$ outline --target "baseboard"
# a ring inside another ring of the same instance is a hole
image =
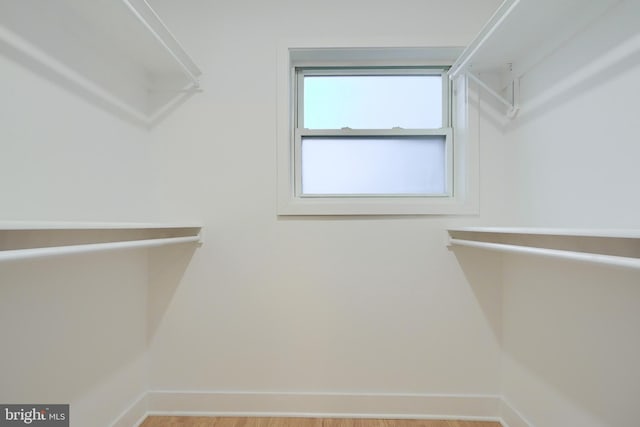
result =
[[[429,419],[483,421],[498,421],[505,427],[534,427],[509,402],[499,395],[459,395],[336,393],[282,392],[232,392],[172,391],[150,391],[140,396],[110,427],[138,427],[148,415],[217,416],[240,416],[323,417],[421,419]]]
[[[148,413],[158,415],[264,416],[339,417],[378,418],[458,419],[462,420],[499,421],[500,396],[484,395],[378,394],[341,393],[245,392],[216,392],[150,391],[147,395]]]
[[[138,427],[144,420],[148,414],[148,394],[146,391],[124,411],[109,427]]]
[[[520,412],[515,409],[503,396],[500,400],[500,421],[503,427],[533,427],[533,424],[529,423]]]

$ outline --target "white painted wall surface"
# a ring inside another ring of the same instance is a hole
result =
[[[593,228],[640,228],[640,200],[637,196],[637,185],[640,181],[638,123],[638,100],[640,96],[640,2],[623,1],[527,73],[522,80],[522,113],[505,130],[511,188],[509,197],[516,211],[511,222],[526,226]],[[507,400],[535,426],[628,427],[637,426],[640,413],[637,403],[640,396],[640,335],[636,332],[640,319],[640,276],[638,272],[612,269],[608,267],[520,256],[509,256],[504,259],[504,342],[503,391]]]
[[[525,225],[585,228],[640,228],[640,202],[636,196],[636,185],[640,176],[637,160],[640,156],[637,121],[640,86],[638,79],[640,48],[640,3],[630,0],[618,2],[602,16],[524,75],[521,81],[522,112],[507,130],[511,160],[511,197],[517,208],[517,220]]]
[[[506,400],[534,426],[557,427],[571,425],[594,427],[632,427],[637,425],[640,413],[637,403],[640,395],[640,370],[637,363],[640,357],[640,342],[637,331],[640,318],[640,276],[636,270],[615,269],[610,267],[531,257],[509,256],[504,260],[504,336],[503,389]]]
[[[146,129],[133,126],[87,102],[6,56],[0,55],[0,86],[2,97],[0,104],[0,140],[3,144],[0,159],[0,192],[3,196],[0,201],[1,220],[97,221],[107,222],[124,221],[148,221],[155,215],[153,180],[150,174],[149,136]]]
[[[153,4],[202,68],[204,93],[193,98],[153,131],[154,157],[167,210],[179,216],[204,218],[206,244],[198,250],[181,283],[166,291],[173,294],[161,316],[149,349],[151,390],[196,391],[239,391],[493,394],[499,392],[500,328],[500,289],[481,257],[469,260],[468,272],[460,270],[456,257],[446,249],[443,230],[451,217],[339,217],[277,218],[276,211],[276,55],[280,41],[301,38],[368,41],[372,44],[401,40],[421,41],[426,45],[466,45],[497,6],[498,1],[333,1],[293,3],[286,1],[202,1],[176,2],[157,0]],[[482,173],[482,192],[488,213],[501,215],[501,161],[494,158]],[[492,153],[501,135],[481,142]],[[478,276],[470,281],[464,274]]]
[[[147,281],[145,252],[123,251],[125,252],[78,255],[9,262],[4,262],[0,267],[0,333],[4,340],[0,356],[2,379],[0,386],[0,401],[7,403],[25,404],[42,403],[70,403],[71,427],[101,427],[109,425],[146,390],[146,321]]]
[[[146,388],[146,339],[147,261],[145,252],[126,252],[73,256],[0,264],[0,335],[4,338],[0,355],[0,401],[16,403],[71,403],[71,425],[77,427],[101,427],[111,424]],[[2,54],[0,62],[0,220],[101,221],[149,221],[154,210],[148,151],[150,138],[146,130],[129,125],[75,96]]]

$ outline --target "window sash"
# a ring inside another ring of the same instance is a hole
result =
[[[294,141],[293,151],[294,161],[294,188],[295,198],[401,198],[405,197],[416,198],[449,198],[453,196],[453,142],[451,125],[452,121],[450,104],[451,94],[451,85],[447,75],[448,67],[421,67],[305,67],[295,68],[295,91],[296,109],[294,109],[294,118],[295,128],[292,136]],[[403,193],[393,194],[303,194],[302,189],[302,138],[315,137],[362,137],[445,136],[445,177],[446,185],[444,193],[432,194],[407,194]],[[399,128],[385,129],[353,129],[349,128],[335,129],[308,129],[303,127],[304,119],[304,76],[440,76],[442,80],[442,128],[410,129]]]
[[[450,128],[452,121],[450,103],[452,89],[448,75],[448,67],[426,67],[422,66],[420,67],[295,67],[296,82],[295,89],[296,105],[294,121],[296,130],[304,128],[304,77],[307,76],[440,76],[442,81],[442,104],[441,108],[442,116],[442,128]]]
[[[453,141],[451,128],[440,128],[438,129],[392,129],[386,130],[350,129],[328,130],[295,129],[294,137],[294,188],[295,196],[301,198],[399,198],[403,197],[418,198],[440,198],[453,196]],[[392,194],[378,193],[356,194],[349,193],[345,194],[306,194],[302,192],[302,137],[315,137],[368,137],[437,136],[445,136],[445,193],[427,194],[396,193]]]

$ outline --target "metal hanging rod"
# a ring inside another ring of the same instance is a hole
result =
[[[73,245],[63,246],[34,248],[11,250],[0,251],[0,261],[6,261],[37,258],[53,256],[68,255],[93,252],[115,250],[156,247],[184,243],[196,243],[200,242],[200,236],[189,236],[185,237],[179,237],[137,240]]]
[[[186,54],[178,55],[184,51],[183,47],[169,30],[161,19],[146,0],[141,0],[137,2],[139,5],[134,4],[134,0],[121,0],[153,36],[179,65],[192,82],[194,89],[200,89],[199,75],[202,73]],[[176,48],[171,47],[168,42],[174,44]],[[146,13],[149,17],[144,17]],[[158,32],[163,32],[163,36]]]
[[[640,269],[640,258],[634,258],[600,254],[570,251],[506,244],[477,241],[453,238],[449,238],[450,245],[458,245],[485,249],[511,253],[527,254],[565,259],[584,262],[589,262],[636,269]]]

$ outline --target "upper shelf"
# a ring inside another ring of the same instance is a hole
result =
[[[487,71],[513,71],[515,76],[520,76],[530,67],[543,58],[620,0],[593,0],[586,2],[582,0],[505,0],[478,35],[469,45],[451,68],[450,75],[454,77],[468,69],[478,72]]]
[[[0,52],[6,55],[94,103],[130,121],[147,126],[152,125],[185,97],[198,90],[201,72],[158,16],[145,0],[62,0],[50,1],[28,0],[1,0],[0,5]]]
[[[152,247],[183,243],[201,243],[200,235],[201,226],[193,223],[176,224],[132,223],[96,223],[74,222],[0,222],[0,261],[100,251],[131,248]]]
[[[640,230],[606,230],[534,228],[496,227],[469,227],[448,229],[450,244],[474,247],[506,252],[521,253],[555,257],[580,261],[594,262],[632,268],[640,268]]]

